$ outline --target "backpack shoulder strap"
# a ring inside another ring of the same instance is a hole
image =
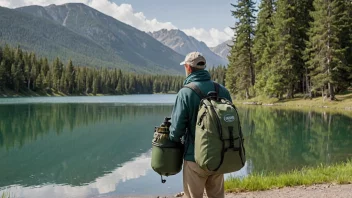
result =
[[[218,97],[219,97],[219,93],[220,85],[214,81],[213,80],[215,91],[216,92]]]
[[[206,96],[199,88],[198,86],[193,83],[190,83],[186,85],[183,87],[189,88],[195,92],[200,98],[201,100],[205,98]]]

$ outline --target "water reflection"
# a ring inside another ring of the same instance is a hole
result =
[[[95,197],[104,196],[111,197],[125,195],[171,195],[182,190],[182,174],[168,178],[166,185],[160,184],[160,177],[150,169],[150,152],[153,127],[160,124],[164,117],[170,114],[173,106],[122,106],[111,104],[42,104],[0,105],[0,190],[0,194],[5,191],[10,192],[17,197]],[[282,172],[305,166],[313,166],[321,163],[326,164],[347,160],[352,157],[352,116],[335,113],[319,113],[311,111],[302,112],[298,111],[289,111],[258,107],[254,108],[239,108],[243,127],[247,157],[246,167],[231,175],[238,177],[242,177],[254,172],[265,172],[269,171]]]
[[[122,106],[91,104],[54,104],[52,105],[18,105],[0,106],[0,160],[0,187],[15,185],[11,190],[20,188],[24,191],[40,191],[37,189],[23,188],[19,186],[25,187],[42,186],[40,189],[58,192],[73,187],[72,194],[79,189],[91,189],[99,194],[113,191],[118,183],[145,175],[150,165],[149,155],[148,151],[151,147],[151,140],[154,126],[159,125],[165,115],[170,115],[172,106]],[[159,183],[159,177],[154,178]],[[72,186],[85,186],[77,188]],[[64,189],[56,191],[59,187]],[[86,194],[84,190],[82,197]]]
[[[252,108],[241,109],[242,121],[246,135],[245,142],[247,154],[253,165],[252,171],[259,172],[267,171],[280,172],[302,167],[305,166],[314,166],[322,163],[327,164],[344,161],[352,157],[352,115],[348,116],[338,113],[333,113],[308,111],[304,112],[298,111],[292,111],[258,107]]]
[[[51,184],[46,184],[36,187],[24,187],[17,185],[6,188],[6,191],[11,193],[14,197],[26,197],[30,198],[45,197],[59,198],[64,197],[91,197],[103,194],[114,192],[119,184],[134,179],[145,176],[149,168],[150,160],[150,152],[147,152],[129,162],[127,162],[112,172],[98,178],[93,182],[86,185],[80,186],[63,185]]]

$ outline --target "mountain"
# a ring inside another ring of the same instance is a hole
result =
[[[38,55],[51,58],[52,59],[57,56],[62,57],[66,57],[66,59],[72,58],[76,64],[86,65],[84,63],[94,62],[95,66],[104,65],[112,67],[114,62],[120,65],[129,65],[120,59],[115,55],[105,50],[100,46],[94,42],[71,31],[66,28],[56,24],[48,20],[44,20],[18,11],[0,7],[0,44],[2,45],[6,43],[15,46],[19,45],[26,50],[35,51]]]
[[[228,54],[229,55],[231,48],[232,47],[228,47],[233,45],[233,41],[229,40],[222,43],[215,47],[210,48],[212,51],[223,58],[227,59]]]
[[[35,51],[38,55],[47,57],[52,59],[58,56],[63,60],[72,59],[75,65],[94,66],[115,67],[130,71],[149,73],[180,74],[184,72],[179,63],[184,57],[165,46],[146,33],[134,28],[83,4],[70,3],[62,5],[51,5],[46,7],[36,6],[31,6],[19,8],[14,10],[0,7],[0,43],[7,43],[13,46],[19,45],[25,49]]]
[[[221,65],[227,65],[228,61],[225,59],[219,56],[210,50],[208,46],[203,42],[201,42],[194,38],[195,37],[188,36],[183,32],[180,30],[174,30],[176,29],[170,30],[162,29],[162,30],[154,32],[149,34],[162,43],[167,46],[179,53],[183,55],[187,55],[190,52],[194,51],[198,51],[202,53],[205,57],[207,61],[207,64],[209,67]]]

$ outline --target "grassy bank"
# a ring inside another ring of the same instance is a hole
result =
[[[229,178],[225,183],[225,188],[227,192],[234,192],[255,191],[270,190],[268,189],[287,187],[328,183],[347,184],[352,183],[352,161],[347,161],[349,162],[327,166],[322,165],[318,167],[310,168],[304,168],[300,170],[295,170],[287,173],[279,174],[270,173],[266,174],[253,174],[247,177],[243,178]]]
[[[297,96],[296,98],[292,99],[288,99],[280,100],[272,98],[270,99],[257,97],[259,98],[253,98],[249,100],[236,100],[235,103],[237,105],[259,105],[279,107],[298,108],[322,108],[350,110],[352,110],[352,91],[349,91],[344,94],[336,95],[336,101],[331,101],[328,99],[324,99],[321,97],[319,97],[311,99],[305,99],[301,96]]]
[[[0,198],[11,198],[10,194],[5,192],[4,192]]]

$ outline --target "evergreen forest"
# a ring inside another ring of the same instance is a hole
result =
[[[235,34],[229,60],[228,71],[226,77],[226,85],[237,98],[249,99],[260,96],[269,98],[290,99],[299,94],[307,98],[322,96],[335,101],[335,94],[344,92],[352,85],[352,0],[262,0],[257,10],[254,0],[237,0],[233,7],[232,15],[236,20],[234,27]]]
[[[95,95],[99,94],[110,95],[137,94],[168,93],[175,93],[183,87],[184,76],[166,75],[135,74],[130,72],[122,71],[121,69],[101,67],[97,68],[87,67],[78,67],[73,65],[72,60],[65,64],[58,58],[51,62],[46,58],[38,58],[35,53],[24,52],[20,47],[12,48],[5,44],[4,48],[0,48],[0,93],[9,93],[13,94],[27,93],[41,95],[53,95],[57,94],[64,95]],[[225,65],[210,69],[213,79],[224,85],[226,69]]]
[[[141,94],[162,93],[177,92],[183,85],[184,77],[178,76],[139,74],[121,71],[121,69],[114,69],[103,67],[98,68],[86,67],[75,67],[71,60],[66,64],[62,63],[60,59],[56,58],[52,63],[49,63],[47,58],[37,58],[35,53],[24,52],[20,47],[14,48],[5,45],[3,49],[0,46],[0,91],[5,93],[10,91],[15,94],[33,92],[39,95],[53,95],[59,93],[62,95],[92,95],[103,94],[110,95],[133,94]]]

